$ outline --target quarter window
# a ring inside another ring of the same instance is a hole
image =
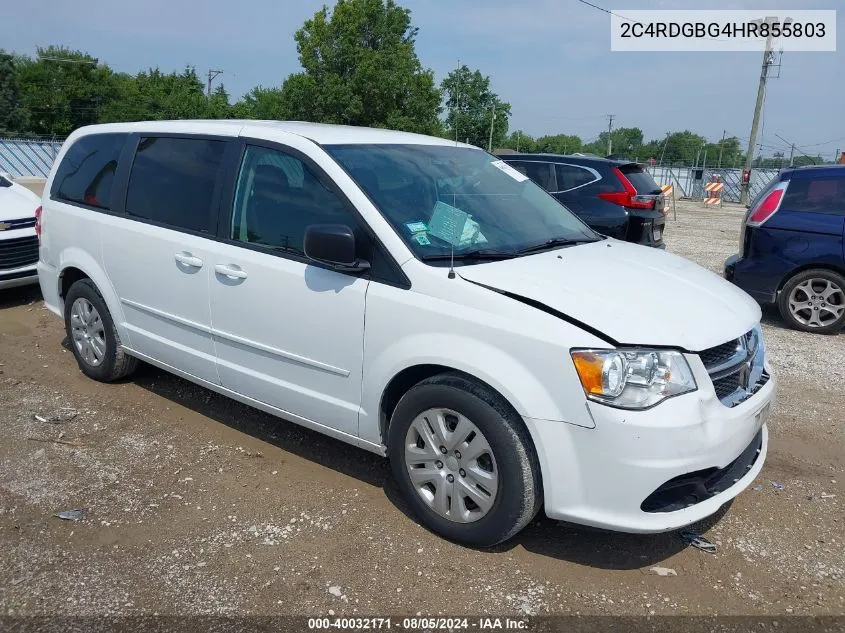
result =
[[[341,200],[299,159],[279,151],[255,146],[247,146],[237,183],[230,233],[230,239],[304,256],[303,244],[306,227],[316,224],[344,224],[355,230],[358,224]]]
[[[58,168],[51,190],[51,197],[58,200],[86,205],[106,210],[110,209],[110,201],[111,189],[119,158],[126,136],[122,134],[92,134],[81,138],[71,145]]]
[[[564,164],[555,164],[557,179],[557,186],[560,191],[567,191],[587,184],[596,180],[596,176],[589,170],[574,165]]]
[[[145,137],[140,140],[132,168],[127,193],[126,210],[129,215],[185,230],[213,234],[216,230],[216,214],[212,208],[215,187],[227,141],[173,137]]]

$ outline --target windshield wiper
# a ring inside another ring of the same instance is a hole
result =
[[[433,255],[426,255],[421,257],[421,261],[451,261],[454,257],[454,261],[468,261],[497,260],[508,259],[514,257],[516,253],[489,249],[476,249],[472,250],[459,252]]]
[[[576,239],[560,237],[555,237],[536,244],[525,247],[516,251],[517,256],[541,251],[563,246],[571,246],[596,241],[591,239]]]

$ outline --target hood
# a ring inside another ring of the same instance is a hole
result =
[[[744,334],[760,321],[761,310],[754,300],[741,290],[715,274],[688,260],[661,250],[608,239],[593,243],[502,261],[462,267],[456,271],[464,279],[543,305],[580,323],[614,344],[679,347],[688,351],[700,351],[723,343]]]
[[[19,184],[13,183],[11,187],[0,187],[0,221],[28,218],[34,217],[35,210],[40,204],[40,198],[33,192]]]

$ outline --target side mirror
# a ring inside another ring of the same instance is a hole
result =
[[[357,258],[355,237],[353,232],[347,225],[329,224],[310,225],[306,229],[304,239],[304,251],[307,257],[314,260],[328,265],[337,270],[347,272],[360,272],[370,269],[370,263]]]

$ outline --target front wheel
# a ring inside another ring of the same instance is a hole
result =
[[[812,269],[798,273],[786,282],[778,298],[778,306],[784,320],[792,327],[804,331],[825,334],[837,333],[845,324],[845,278],[837,273],[826,269]]]
[[[542,498],[540,473],[533,445],[523,422],[503,398],[494,391],[459,374],[444,374],[425,380],[409,390],[398,403],[391,420],[388,432],[388,453],[393,473],[406,500],[427,527],[451,540],[473,546],[492,546],[515,535],[536,515]]]

